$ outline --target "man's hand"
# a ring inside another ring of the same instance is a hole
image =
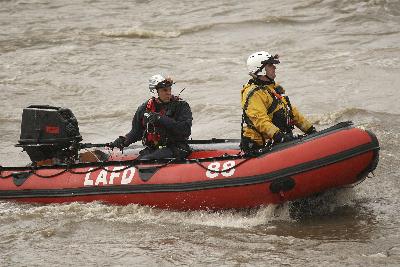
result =
[[[145,119],[146,117],[146,122],[152,124],[156,124],[161,117],[160,114],[153,112],[148,112],[144,113],[144,115]]]
[[[279,131],[274,135],[273,139],[275,143],[281,143],[291,141],[295,139],[293,135],[294,134],[285,134],[280,131]]]
[[[118,148],[122,150],[125,146],[125,142],[126,138],[123,136],[119,136],[117,139],[110,143],[109,142],[109,146],[112,150],[114,147]]]
[[[316,133],[317,131],[314,126],[311,126],[305,133],[306,135],[307,133],[307,135]]]

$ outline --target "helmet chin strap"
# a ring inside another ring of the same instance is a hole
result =
[[[265,61],[254,73],[250,73],[250,74],[253,78],[257,78],[258,77],[258,73],[262,71],[266,66],[267,65],[267,61]]]
[[[268,78],[269,81],[265,81],[261,80],[257,74],[263,70],[266,66],[268,64],[266,60],[257,70],[253,73],[250,72],[249,74],[251,77],[264,83],[273,83],[275,82],[273,78],[272,80],[267,74],[265,75],[264,76]]]

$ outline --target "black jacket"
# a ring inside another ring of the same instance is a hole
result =
[[[185,101],[176,99],[172,99],[169,103],[160,103],[156,100],[156,113],[165,108],[165,115],[161,115],[157,125],[159,129],[166,137],[168,146],[185,143],[191,134],[192,119],[192,113],[189,104]],[[126,134],[126,138],[125,145],[128,145],[137,141],[142,140],[144,133],[145,135],[144,119],[144,115],[148,101],[146,101],[137,109],[132,121],[132,128],[130,132]]]

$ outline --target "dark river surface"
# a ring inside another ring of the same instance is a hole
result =
[[[362,0],[238,1],[217,0],[211,1],[121,1],[1,0],[0,5],[0,164],[4,166],[26,165],[30,159],[15,146],[19,138],[22,109],[31,104],[46,104],[71,108],[78,120],[84,142],[108,142],[129,131],[132,116],[137,106],[150,97],[147,83],[150,76],[157,73],[169,74],[176,80],[175,93],[186,87],[180,96],[190,103],[194,116],[192,138],[201,139],[214,137],[239,138],[241,117],[240,90],[248,78],[245,61],[250,53],[261,50],[280,54],[282,63],[277,67],[277,78],[298,108],[321,130],[341,121],[352,120],[356,126],[373,131],[381,142],[380,162],[374,176],[355,187],[329,193],[314,200],[314,208],[298,219],[289,214],[289,205],[272,205],[249,211],[193,212],[164,211],[136,205],[112,206],[99,203],[82,204],[32,205],[0,201],[0,266],[177,266],[400,266],[400,91],[400,2],[396,0]]]

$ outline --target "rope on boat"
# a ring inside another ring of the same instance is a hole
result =
[[[41,178],[52,178],[60,175],[66,172],[73,174],[85,174],[94,172],[99,170],[103,170],[109,173],[120,172],[132,167],[135,167],[140,164],[147,163],[151,164],[153,163],[158,164],[159,160],[154,161],[142,160],[138,160],[119,161],[107,161],[84,163],[78,163],[42,166],[35,166],[37,165],[22,167],[4,167],[0,165],[0,179],[10,178],[19,171],[35,175]],[[214,157],[198,159],[185,159],[184,162],[189,163],[195,163],[202,168],[210,172],[219,173],[226,172],[243,164],[249,160],[268,152],[272,149],[272,146],[268,146],[249,154],[225,155],[218,157]],[[232,159],[241,159],[239,158],[245,159],[236,165],[224,170],[212,170],[202,165],[201,162]],[[210,140],[189,140],[189,143],[196,144],[221,143],[237,142],[240,139],[220,139],[214,138]],[[352,122],[348,121],[339,123],[329,128],[319,131],[318,136],[335,130],[352,126]],[[42,175],[37,173],[36,171],[46,169],[63,169],[59,172],[51,175]],[[165,163],[156,167],[160,168],[165,167],[174,162],[178,163],[180,160],[176,158],[171,158]],[[88,143],[84,148],[105,146],[105,144],[94,144]],[[116,170],[108,170],[106,166],[117,166],[125,166]],[[85,171],[75,171],[76,168],[85,168],[89,166],[89,169]],[[3,176],[2,171],[13,171],[13,173]],[[299,136],[300,140],[305,136]],[[92,169],[95,165],[97,167]]]
[[[126,161],[109,161],[85,163],[65,164],[65,168],[59,172],[49,175],[43,175],[38,173],[37,171],[47,169],[60,169],[63,165],[40,166],[14,167],[4,167],[0,165],[0,179],[6,179],[12,177],[16,172],[6,175],[1,174],[4,171],[20,171],[35,175],[41,178],[54,178],[67,172],[80,175],[95,172],[99,170],[103,170],[109,173],[113,173],[120,172],[133,167],[137,167],[139,164],[148,163],[158,163],[158,161],[136,160],[130,160]],[[239,154],[233,155],[224,155],[219,157],[196,159],[186,159],[186,163],[195,163],[199,166],[207,171],[218,173],[226,172],[243,164],[249,160],[260,155],[261,154],[267,152],[265,150],[250,155],[241,162],[236,165],[224,170],[212,170],[202,165],[200,161],[209,161],[233,159],[243,158],[244,155]],[[179,160],[176,158],[172,158],[163,164],[154,166],[154,167],[161,168],[165,167]],[[116,170],[109,170],[107,166],[125,166]],[[76,171],[73,169],[84,168],[89,166],[89,169],[84,171]],[[98,165],[97,167],[92,169],[91,167]]]
[[[37,171],[45,168],[40,168],[40,169],[34,166],[30,166],[32,167],[27,171],[27,173],[36,175],[37,176],[41,178],[53,178],[63,174],[64,173],[68,172],[72,174],[85,174],[95,172],[99,170],[103,170],[109,173],[112,173],[121,172],[132,167],[136,167],[138,165],[132,164],[125,164],[123,165],[127,165],[122,168],[118,168],[117,170],[108,170],[106,167],[111,165],[103,166],[105,165],[100,165],[95,168],[89,168],[88,170],[80,172],[81,171],[76,171],[73,169],[80,168],[75,163],[73,168],[69,165],[66,166],[66,168],[54,174],[48,175],[43,175],[38,173]],[[2,179],[6,179],[12,177],[14,173],[11,173],[7,175],[3,176],[2,173],[4,168],[6,168],[0,165],[0,178]],[[156,166],[160,168],[167,166],[176,160],[175,158],[171,160],[170,159],[167,163],[160,165]],[[47,166],[42,166],[45,167],[49,167]],[[6,167],[9,168],[13,168],[11,167]],[[120,162],[122,161],[118,161],[116,162]],[[122,162],[126,162],[128,161],[124,161]]]
[[[227,172],[233,169],[238,167],[254,157],[250,157],[245,159],[239,163],[238,164],[226,169],[218,170],[211,170],[207,167],[206,167],[199,162],[201,161],[197,160],[195,162],[196,164],[205,170],[208,171],[215,173],[220,173]]]

